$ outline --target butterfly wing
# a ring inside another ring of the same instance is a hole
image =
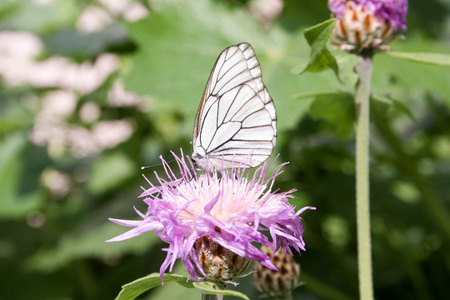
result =
[[[271,154],[276,142],[277,131],[276,126],[276,110],[271,97],[262,81],[260,65],[251,46],[245,42],[238,45],[229,47],[222,52],[213,68],[196,115],[194,128],[193,145],[194,151],[192,157],[197,166],[205,170],[210,167],[227,168],[238,165],[253,167],[258,165],[265,161]]]

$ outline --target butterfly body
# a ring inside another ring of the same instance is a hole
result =
[[[254,167],[265,161],[271,154],[276,142],[277,135],[275,106],[271,97],[262,81],[260,65],[251,46],[245,42],[238,45],[229,47],[221,53],[212,71],[196,115],[193,139],[193,151],[192,158],[197,167],[203,170],[229,168],[235,166]]]

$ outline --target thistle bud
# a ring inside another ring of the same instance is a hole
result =
[[[296,263],[292,256],[288,254],[285,254],[284,250],[280,248],[271,259],[273,263],[278,269],[278,271],[273,270],[256,263],[255,272],[255,283],[258,290],[268,295],[277,297],[278,296],[282,296],[291,293],[293,289],[299,286],[300,269],[300,265]],[[260,250],[268,256],[272,256],[273,248],[266,246],[262,246]]]
[[[241,276],[242,274],[247,268],[251,261],[250,259],[241,257],[217,243],[211,240],[210,236],[206,236],[195,240],[194,248],[199,263],[202,268],[203,274],[200,270],[196,270],[198,276],[202,277],[205,275],[211,280],[230,281]]]
[[[338,18],[332,37],[331,42],[342,50],[360,53],[365,50],[384,50],[389,47],[385,46],[396,38],[392,34],[399,29],[406,30],[407,0],[356,0],[352,1],[340,0],[329,0],[328,5],[333,14]]]

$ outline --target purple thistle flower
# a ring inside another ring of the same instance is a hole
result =
[[[401,36],[393,36],[390,34],[399,29],[406,30],[407,0],[355,0],[351,1],[343,0],[329,0],[328,5],[331,11],[335,14],[338,19],[333,32],[333,36],[330,41],[342,50],[358,53],[368,51],[370,52],[390,49],[386,45]]]
[[[275,251],[281,247],[288,253],[292,255],[291,247],[298,251],[305,250],[300,214],[307,209],[315,210],[315,207],[304,207],[295,213],[294,206],[289,204],[288,199],[295,190],[284,192],[272,191],[275,178],[281,173],[282,164],[275,169],[268,179],[265,179],[270,166],[266,163],[257,169],[250,180],[248,170],[238,167],[225,170],[202,173],[198,176],[191,160],[177,157],[173,152],[181,174],[177,177],[164,159],[160,157],[169,181],[164,180],[155,173],[159,184],[155,186],[146,178],[151,187],[139,196],[145,197],[144,201],[148,206],[148,211],[144,214],[135,209],[143,220],[126,220],[110,219],[111,221],[123,226],[134,228],[108,241],[109,242],[125,240],[153,230],[165,242],[169,244],[168,248],[162,249],[168,253],[160,269],[161,280],[167,268],[171,272],[177,259],[181,259],[192,277],[197,280],[197,275],[211,277],[200,258],[198,244],[214,244],[216,249],[222,247],[240,257],[254,260],[271,269],[278,270],[268,256],[259,250],[252,242],[274,247]],[[239,275],[243,271],[239,265]],[[270,239],[263,232],[268,232]]]
[[[382,20],[386,23],[392,23],[394,31],[398,29],[406,30],[406,18],[408,7],[408,0],[355,0],[351,1],[347,0],[329,0],[328,5],[329,9],[335,14],[337,18],[341,18],[345,13],[348,4],[350,1],[353,8],[360,5],[366,10],[372,12],[374,16]]]

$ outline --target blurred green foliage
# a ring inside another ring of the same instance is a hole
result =
[[[279,122],[279,140],[274,152],[282,154],[278,162],[289,161],[277,183],[281,190],[298,189],[293,204],[298,206],[313,205],[318,210],[303,214],[307,252],[295,259],[301,263],[303,284],[293,296],[297,299],[358,299],[355,232],[353,109],[351,95],[356,80],[352,72],[354,59],[336,52],[341,82],[331,70],[319,73],[293,74],[296,68],[307,65],[310,50],[302,34],[305,28],[324,21],[330,16],[325,1],[284,1],[284,10],[270,25],[258,23],[249,12],[250,1],[134,1],[120,11],[104,1],[47,0],[0,1],[0,34],[27,33],[33,36],[15,42],[0,38],[0,47],[18,46],[17,50],[5,60],[5,52],[0,52],[0,299],[112,299],[118,294],[122,285],[158,270],[165,256],[161,249],[166,246],[152,233],[122,242],[108,244],[104,241],[126,231],[106,218],[137,218],[132,206],[144,211],[146,206],[137,197],[147,184],[141,176],[140,166],[158,164],[158,157],[181,148],[189,155],[194,116],[210,71],[219,53],[227,46],[245,41],[252,44],[261,63],[264,80],[276,104]],[[374,63],[372,117],[371,164],[371,209],[375,295],[377,299],[446,299],[450,293],[450,238],[448,229],[450,204],[450,70],[443,66],[428,66],[378,54]],[[449,53],[449,3],[437,0],[423,1],[410,1],[406,39],[391,44],[394,50]],[[146,299],[199,299],[198,291],[159,287],[146,295]],[[76,76],[68,71],[49,82],[49,61],[56,57],[67,59],[54,72],[70,64],[77,67]],[[258,296],[248,277],[236,288],[254,299]],[[114,94],[121,79],[131,95]],[[34,56],[24,54],[34,48],[33,37],[41,45]],[[140,5],[134,18],[124,13],[133,11],[130,4]],[[152,180],[153,171],[162,172],[160,165],[144,173]],[[98,63],[98,69],[91,78],[86,70]],[[72,75],[83,84],[65,80]]]

